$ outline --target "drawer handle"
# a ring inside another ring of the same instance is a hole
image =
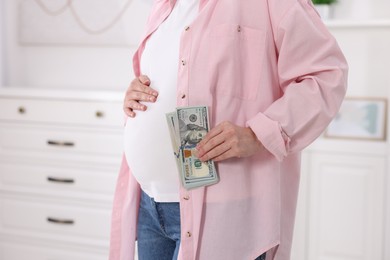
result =
[[[104,117],[104,112],[100,111],[96,111],[95,115],[97,116],[95,117],[102,118]]]
[[[60,141],[48,140],[47,143],[48,145],[57,146],[67,147],[71,147],[75,146],[75,143],[66,141]]]
[[[26,113],[26,109],[25,108],[21,106],[21,107],[18,108],[18,112],[21,114],[25,114]]]
[[[74,220],[68,219],[60,219],[49,217],[47,219],[48,222],[56,224],[68,225],[72,225],[74,224]]]
[[[51,182],[62,183],[68,183],[70,184],[75,182],[74,179],[57,178],[53,177],[47,177],[47,180]]]

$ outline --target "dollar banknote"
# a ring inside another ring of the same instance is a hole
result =
[[[181,181],[184,187],[188,189],[214,184],[218,182],[218,176],[214,162],[212,160],[203,162],[196,156],[196,146],[205,136],[209,130],[209,121],[208,110],[206,106],[198,106],[196,107],[185,107],[177,108],[175,112],[168,113],[166,116],[175,158]]]

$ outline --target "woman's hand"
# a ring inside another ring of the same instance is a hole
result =
[[[263,149],[263,146],[254,133],[249,127],[240,127],[226,121],[218,125],[210,131],[198,145],[197,148],[198,153],[197,156],[202,161],[214,160],[215,161],[220,161],[235,157],[238,158],[251,156]]]
[[[158,92],[150,87],[150,80],[146,75],[142,75],[133,80],[127,90],[126,93],[123,106],[124,111],[129,117],[134,118],[136,115],[135,111],[145,111],[147,108],[147,106],[140,102],[151,102],[153,103],[157,101]]]

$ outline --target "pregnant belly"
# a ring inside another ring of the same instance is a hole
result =
[[[176,163],[174,157],[165,115],[168,112],[174,111],[175,107],[164,103],[159,97],[159,101],[153,104],[148,104],[148,110],[143,112],[138,112],[136,117],[127,119],[124,136],[125,153],[128,164],[134,176],[141,186],[147,186],[153,183],[159,183],[174,184],[177,188],[178,180],[178,175]]]

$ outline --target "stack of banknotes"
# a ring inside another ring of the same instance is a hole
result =
[[[166,116],[172,144],[173,150],[182,184],[186,189],[190,189],[202,186],[212,185],[218,182],[218,175],[213,161],[212,160],[205,162],[200,161],[197,156],[196,146],[203,138],[209,130],[209,123],[208,108],[205,106],[199,106],[195,107],[185,107],[177,108],[175,112],[167,113]]]

